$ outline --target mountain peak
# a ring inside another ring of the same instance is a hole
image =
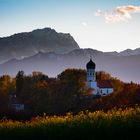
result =
[[[57,33],[54,29],[49,28],[45,27],[47,28],[40,29],[36,29],[31,32],[28,33],[39,35],[41,34],[42,35],[54,34],[58,34]]]
[[[119,53],[119,55],[124,56],[135,55],[140,54],[140,48],[137,48],[133,50],[131,49],[127,49]]]
[[[39,52],[39,51],[44,52],[51,52],[62,53],[66,53],[71,51],[75,49],[79,49],[79,46],[72,36],[68,33],[59,33],[54,30],[55,29],[48,28],[44,28],[42,29],[37,29],[30,32],[28,32],[18,33],[8,37],[0,38],[0,61],[4,61],[13,58],[20,58],[23,56],[31,56]]]

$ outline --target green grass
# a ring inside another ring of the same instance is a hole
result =
[[[51,139],[60,140],[64,140],[62,139],[69,140],[78,139],[82,140],[95,139],[95,140],[102,139],[112,139],[118,139],[116,140],[125,139],[123,140],[132,139],[140,139],[140,107],[136,107],[134,108],[128,108],[124,110],[120,109],[113,109],[105,113],[106,112],[100,111],[92,112],[84,111],[86,112],[81,112],[80,111],[78,115],[73,116],[72,113],[68,113],[64,116],[54,116],[48,117],[50,116],[45,115],[42,117],[38,117],[34,118],[30,121],[23,122],[8,120],[1,120],[0,125],[0,140],[23,139],[40,139],[53,140]]]

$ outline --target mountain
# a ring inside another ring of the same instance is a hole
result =
[[[52,77],[56,76],[60,73],[67,68],[80,68],[85,69],[86,64],[89,60],[89,56],[92,56],[97,66],[97,70],[102,70],[108,72],[114,76],[119,78],[125,81],[129,81],[140,82],[139,76],[140,66],[140,47],[134,50],[128,49],[121,52],[120,53],[116,52],[104,52],[96,50],[90,49],[80,49],[76,42],[70,34],[58,33],[53,29],[49,28],[40,29],[34,30],[32,32],[28,32],[20,33],[7,37],[0,38],[0,75],[5,74],[15,75],[20,70],[26,71],[25,73],[29,74],[33,71],[40,71]]]
[[[119,53],[120,56],[127,56],[132,55],[136,55],[140,54],[140,48],[138,48],[133,50],[131,49],[127,49]]]
[[[96,70],[99,71],[104,71],[108,72],[114,76],[117,77],[122,80],[128,82],[132,81],[140,83],[139,75],[140,67],[140,54],[136,55],[124,56],[120,56],[113,53],[106,53],[99,51],[91,49],[77,49],[70,52],[63,54],[59,54],[54,52],[50,52],[46,53],[40,52],[39,53],[35,55],[21,60],[13,59],[4,63],[0,65],[0,74],[8,74],[15,75],[19,70],[23,70],[27,74],[31,74],[33,70],[34,71],[40,71],[46,74],[51,77],[55,77],[56,75],[60,73],[67,68],[79,68],[86,69],[86,64],[89,60],[89,58],[91,55],[93,60],[96,64]]]
[[[49,28],[46,28],[42,29],[38,29],[31,32],[27,32],[15,34],[11,36],[7,37],[0,38],[0,62],[3,62],[10,59],[15,58],[21,59],[25,57],[31,56],[39,52],[39,51],[44,52],[51,52],[62,53],[66,53],[75,49],[79,49],[79,47],[75,40],[73,38],[69,33],[66,34],[62,33],[58,33],[53,29]]]

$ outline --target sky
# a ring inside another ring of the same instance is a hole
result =
[[[135,49],[140,47],[140,0],[0,0],[0,37],[5,37],[17,33],[22,32],[26,32],[31,31],[35,29],[49,27],[54,29],[58,32],[70,33],[74,38],[77,42],[81,48],[90,48],[95,49],[106,52],[109,51],[117,51],[119,52],[126,49]]]

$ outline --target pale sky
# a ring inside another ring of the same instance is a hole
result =
[[[121,51],[129,48],[131,49],[140,48],[140,0],[0,0],[0,36],[2,37],[11,35],[15,33],[31,31],[38,28],[43,28],[47,27],[54,28],[58,32],[70,33],[74,38],[77,42],[81,48],[91,48],[96,49],[102,51]]]

